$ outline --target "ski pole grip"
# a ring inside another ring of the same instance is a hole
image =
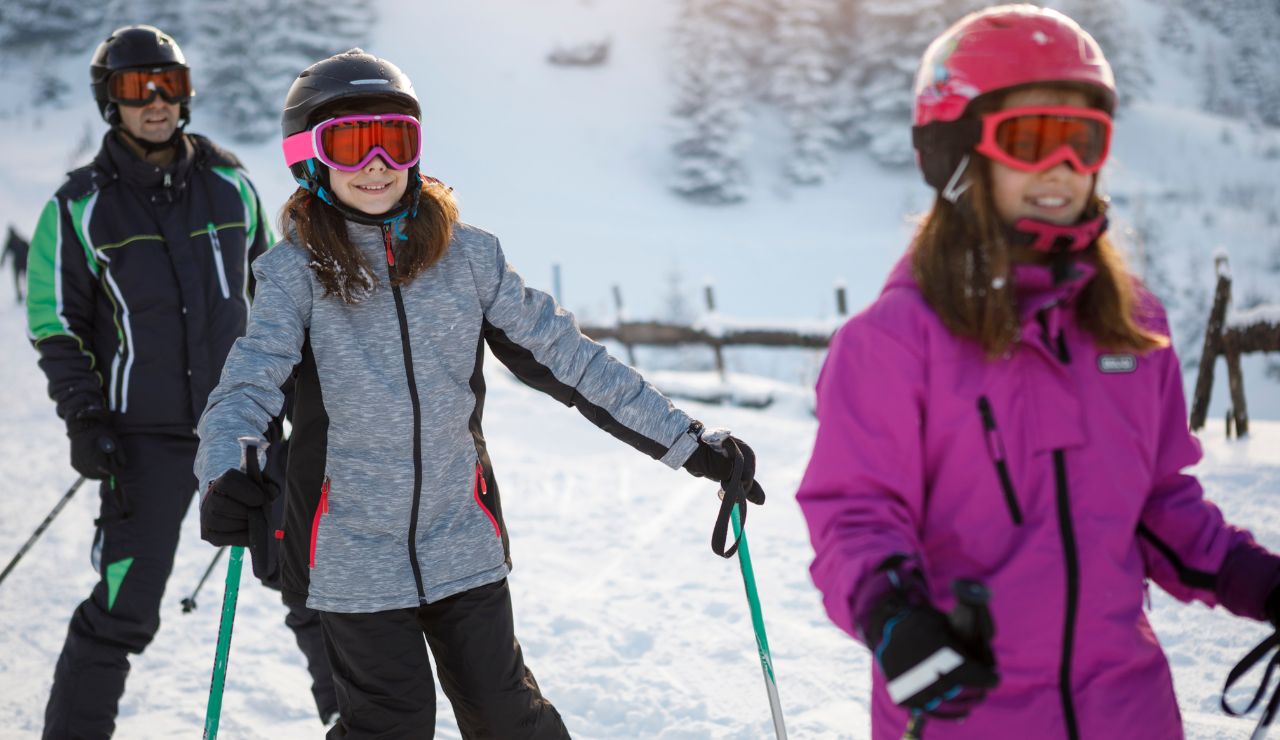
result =
[[[241,449],[241,469],[256,483],[262,483],[262,458],[269,443],[259,438],[251,436],[243,436],[238,438]]]

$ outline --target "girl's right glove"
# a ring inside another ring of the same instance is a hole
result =
[[[861,621],[864,636],[887,680],[887,690],[892,701],[913,711],[947,719],[956,719],[966,716],[999,681],[990,644],[993,630],[983,602],[980,617],[965,603],[961,588],[981,589],[985,601],[985,589],[972,582],[958,581],[954,586],[963,603],[950,617],[927,602],[920,574],[895,563],[888,575],[894,585],[868,611]],[[969,633],[962,635],[957,626]]]
[[[200,505],[200,519],[201,539],[218,546],[247,546],[250,550],[255,574],[262,578],[266,573],[266,558],[268,550],[270,507],[276,492],[273,486],[263,481],[260,475],[255,478],[239,470],[230,469],[212,482]]]

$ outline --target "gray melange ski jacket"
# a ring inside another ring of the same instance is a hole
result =
[[[286,594],[318,610],[353,613],[415,607],[502,579],[510,570],[507,534],[481,426],[484,392],[482,365],[485,343],[521,380],[574,407],[600,427],[675,469],[685,462],[697,445],[691,419],[636,373],[579,332],[575,319],[546,294],[528,288],[507,262],[495,236],[464,224],[456,225],[446,256],[407,285],[392,289],[387,278],[386,229],[348,222],[346,227],[379,278],[373,294],[353,306],[324,295],[303,248],[284,240],[253,263],[257,289],[246,335],[235,342],[198,427],[200,442],[195,469],[203,493],[222,472],[240,466],[239,436],[261,436],[284,402],[280,387],[292,375],[296,382],[284,529],[275,533],[282,539],[282,577]]]

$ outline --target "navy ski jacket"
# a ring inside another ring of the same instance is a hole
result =
[[[72,172],[42,212],[32,240],[28,277],[28,328],[60,417],[65,419],[90,406],[106,408],[119,431],[191,435],[233,342],[244,332],[253,285],[248,264],[274,241],[257,194],[235,156],[197,135],[184,135],[175,163],[163,168],[144,161],[108,132],[93,163]]]

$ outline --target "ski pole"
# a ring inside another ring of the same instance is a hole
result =
[[[231,546],[224,591],[224,597],[207,706],[204,733],[205,740],[216,740],[218,729],[227,669],[243,559],[244,546]],[[241,465],[245,473],[256,482],[261,482],[261,468],[258,449],[265,449],[266,443],[255,437],[239,437],[242,456]]]
[[[8,564],[0,575],[0,584],[4,581],[19,561],[48,527],[87,479],[81,475],[69,488],[52,510]]]
[[[183,599],[181,603],[184,614],[189,613],[197,608],[196,597],[210,574],[222,556],[225,552],[227,548],[224,546],[219,548],[193,591],[189,597]]]
[[[739,542],[738,556],[757,644],[758,651],[770,704],[775,733],[778,740],[786,740],[787,736],[769,648],[746,537],[741,525],[736,505],[731,514],[734,531]]]

